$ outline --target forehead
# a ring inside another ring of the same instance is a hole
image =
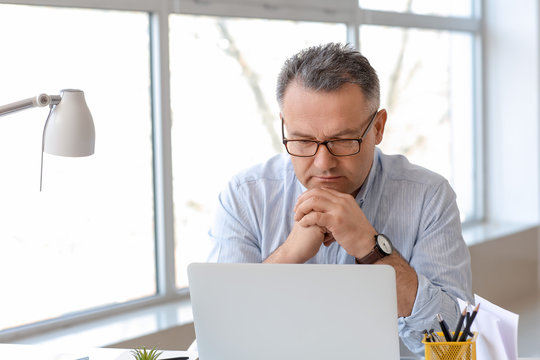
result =
[[[336,90],[330,92],[307,89],[297,82],[292,82],[286,90],[283,99],[282,115],[288,133],[295,133],[303,135],[327,136],[346,131],[357,132],[363,127],[370,113],[370,107],[361,89],[357,85],[348,83]]]

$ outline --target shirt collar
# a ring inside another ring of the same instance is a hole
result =
[[[360,207],[364,204],[365,200],[368,195],[371,188],[377,171],[376,167],[378,163],[380,150],[377,148],[375,148],[372,165],[368,175],[366,179],[360,188],[360,190],[356,196],[356,200]]]

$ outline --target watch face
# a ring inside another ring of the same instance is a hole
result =
[[[384,235],[380,234],[377,237],[377,242],[382,251],[383,251],[387,254],[391,254],[392,252],[392,246],[390,242]]]

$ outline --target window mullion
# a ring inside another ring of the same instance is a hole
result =
[[[95,9],[119,10],[136,11],[155,11],[159,10],[159,2],[155,1],[141,0],[10,0],[9,4],[32,5],[38,6],[57,7],[82,8]]]
[[[150,15],[152,92],[152,104],[154,159],[155,216],[157,289],[159,295],[172,296],[176,289],[175,285],[174,242],[174,223],[172,187],[171,121],[170,98],[169,49],[168,1],[162,0],[159,12],[155,12]]]
[[[358,9],[358,17],[362,25],[377,25],[386,26],[409,27],[438,30],[459,31],[464,31],[477,33],[481,31],[481,24],[478,19],[457,17],[448,17],[429,15],[422,15],[410,13],[402,13],[385,11]]]
[[[486,100],[484,95],[485,81],[483,70],[487,65],[487,61],[483,55],[484,51],[485,43],[481,35],[477,35],[473,42],[473,77],[472,81],[474,89],[473,94],[473,118],[475,119],[473,123],[474,141],[473,153],[475,163],[474,167],[475,169],[473,189],[475,221],[486,221],[486,197],[487,199],[485,174],[487,174],[485,160],[486,149],[485,116]]]
[[[347,42],[352,45],[355,49],[360,49],[360,25],[358,21],[353,21],[355,22],[349,23],[347,25]]]

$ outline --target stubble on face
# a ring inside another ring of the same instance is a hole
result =
[[[284,119],[287,139],[307,139],[321,141],[342,138],[359,138],[370,120],[370,109],[361,89],[355,84],[346,84],[335,91],[329,92],[315,91],[305,88],[299,82],[293,82],[288,87],[284,96],[282,115]],[[345,193],[356,195],[369,173],[373,159],[375,143],[374,139],[369,132],[362,144],[360,153],[350,156],[343,156],[337,157],[330,154],[325,146],[320,146],[316,155],[312,157],[291,157],[297,178],[308,189],[326,187]]]

